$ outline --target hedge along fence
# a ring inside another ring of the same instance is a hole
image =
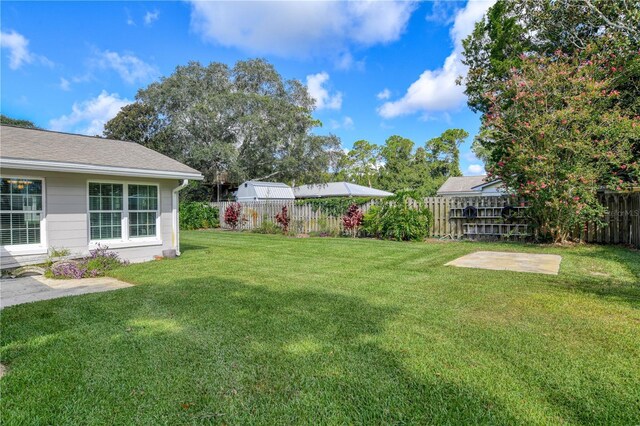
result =
[[[524,200],[510,197],[428,197],[424,199],[427,207],[433,214],[433,223],[430,229],[430,237],[446,237],[455,239],[468,238],[474,239],[491,238],[520,238],[531,234],[530,226],[522,216]],[[275,223],[275,216],[286,205],[291,219],[290,230],[300,233],[342,231],[342,217],[350,203],[345,203],[343,212],[338,213],[339,208],[316,199],[305,202],[300,200],[282,201],[262,201],[241,203],[243,220],[238,229],[250,230],[261,226],[264,219]],[[603,219],[605,226],[601,226],[591,223],[582,229],[576,230],[573,236],[587,242],[609,244],[627,244],[640,248],[640,192],[629,193],[600,193],[600,201],[607,207],[608,213]],[[346,199],[357,203],[364,213],[380,201],[372,200]],[[220,224],[223,228],[229,228],[224,222],[224,212],[231,202],[211,203],[219,208]],[[503,209],[511,205],[513,217],[507,218],[503,217]],[[469,217],[469,209],[465,210],[469,206],[474,207],[476,217]]]

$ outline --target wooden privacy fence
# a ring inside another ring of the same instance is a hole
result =
[[[630,192],[628,193],[603,193],[599,195],[600,202],[606,207],[608,212],[603,219],[605,226],[598,226],[592,223],[587,225],[585,228],[575,233],[579,238],[587,242],[609,244],[627,244],[640,248],[640,192]]]
[[[505,220],[501,215],[503,207],[512,205],[516,213],[523,208],[515,204],[515,200],[505,197],[427,197],[424,201],[433,214],[433,225],[430,230],[430,237],[447,237],[455,239],[463,238],[500,237],[521,237],[527,235],[527,224],[516,218]],[[291,220],[289,228],[299,233],[322,232],[340,232],[342,228],[342,216],[329,215],[319,205],[293,200],[263,201],[241,202],[242,209],[241,213],[242,219],[238,228],[248,230],[259,228],[266,221],[274,222],[276,214],[282,212],[282,207],[286,206]],[[224,222],[225,209],[234,202],[211,203],[219,209],[220,223],[223,228],[230,228]],[[358,206],[365,213],[378,202],[374,200]],[[468,217],[464,210],[469,206],[475,207],[476,217]]]
[[[426,205],[433,214],[433,225],[430,230],[430,237],[459,239],[464,238],[476,239],[487,238],[521,238],[530,235],[531,230],[523,215],[525,207],[524,200],[507,197],[429,197],[424,199]],[[603,219],[606,226],[587,225],[584,229],[577,231],[573,236],[587,242],[610,244],[627,244],[640,247],[640,192],[600,194],[600,200],[609,212]],[[275,217],[286,205],[291,220],[289,228],[298,233],[323,232],[337,233],[342,231],[342,216],[328,215],[320,206],[295,200],[285,201],[258,201],[242,203],[242,222],[238,228],[248,230],[260,227],[265,220],[275,223]],[[233,202],[221,202],[211,204],[219,209],[221,227],[228,228],[224,221],[224,211]],[[377,201],[371,201],[360,206],[365,214]],[[506,215],[504,207],[509,208]]]
[[[275,216],[282,211],[282,207],[286,206],[290,220],[289,228],[297,233],[324,232],[340,232],[342,229],[342,216],[334,216],[326,214],[321,207],[308,203],[303,203],[293,200],[282,200],[280,201],[258,201],[244,202],[238,203],[242,206],[241,215],[242,219],[238,227],[239,229],[250,230],[261,227],[265,221],[275,222]],[[210,204],[219,209],[220,224],[222,228],[231,228],[224,221],[224,216],[226,208],[235,202],[219,202]],[[369,202],[359,207],[365,212],[375,203]]]

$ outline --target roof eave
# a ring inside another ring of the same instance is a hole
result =
[[[180,179],[203,180],[202,174],[185,172],[128,168],[87,164],[68,163],[45,161],[5,158],[0,158],[0,168],[16,169],[20,168],[32,170],[45,171],[110,175],[119,176],[156,178],[169,179]]]

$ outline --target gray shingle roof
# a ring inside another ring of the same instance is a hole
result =
[[[136,143],[42,130],[28,129],[10,126],[0,126],[0,160],[5,168],[9,164],[14,165],[21,160],[34,163],[67,164],[68,168],[94,166],[98,169],[103,168],[134,169],[150,175],[157,172],[172,178],[176,177],[201,178],[200,172],[164,155]]]
[[[452,177],[448,178],[442,186],[438,189],[437,193],[439,194],[443,193],[468,192],[480,192],[473,189],[474,187],[485,183],[486,176],[472,176]]]
[[[385,197],[393,195],[393,193],[373,188],[363,186],[347,182],[329,182],[331,183],[319,184],[303,185],[294,188],[294,193],[297,198],[312,198],[349,196],[358,197]]]

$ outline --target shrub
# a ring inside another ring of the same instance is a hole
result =
[[[252,232],[262,234],[279,234],[282,232],[281,228],[277,224],[272,221],[263,219],[263,220],[260,226],[253,229]]]
[[[380,207],[373,206],[364,218],[364,229],[370,235],[380,238],[390,239],[398,241],[420,241],[427,237],[432,220],[432,214],[426,207],[424,203],[414,192],[406,191],[399,191],[395,196],[385,199]]]
[[[65,257],[70,255],[71,254],[71,250],[67,248],[59,248],[51,247],[49,250],[49,258]]]
[[[120,259],[117,253],[108,250],[107,246],[98,245],[95,249],[91,250],[89,256],[79,260],[70,260],[53,263],[45,273],[45,276],[56,278],[68,278],[77,279],[91,277],[103,276],[108,271],[117,267],[128,264],[128,262]]]
[[[282,229],[282,232],[286,234],[288,233],[289,229],[290,218],[288,214],[288,210],[286,206],[283,206],[281,212],[277,214],[276,214],[275,218],[277,223],[279,224]]]
[[[238,203],[233,203],[227,207],[225,211],[224,218],[225,223],[229,226],[234,230],[238,227],[241,222],[242,206]]]
[[[380,212],[380,206],[374,205],[364,214],[363,219],[362,228],[365,234],[372,237],[380,238],[382,233],[381,229]]]
[[[346,213],[342,218],[343,226],[346,232],[354,237],[356,237],[363,220],[363,214],[359,207],[355,204],[351,204],[348,209]]]
[[[218,208],[212,206],[205,202],[185,202],[180,204],[179,212],[180,228],[186,230],[199,229],[214,228],[219,227],[219,212]]]

